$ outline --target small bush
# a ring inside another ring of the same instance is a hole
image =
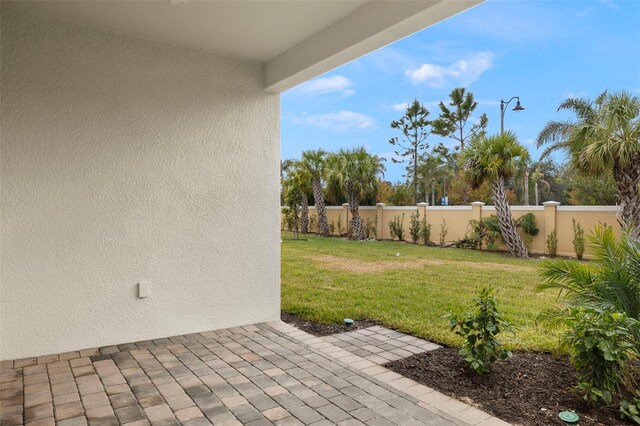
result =
[[[310,231],[316,231],[317,233],[317,227],[318,223],[316,214],[309,217],[309,224],[308,226]]]
[[[585,248],[585,244],[584,229],[573,217],[572,221],[573,225],[573,234],[574,236],[573,241],[573,245],[576,256],[578,260],[582,260],[584,254]]]
[[[535,216],[533,213],[527,213],[519,218],[516,222],[516,226],[520,228],[524,234],[524,238],[526,246],[530,249],[531,243],[533,242],[533,238],[539,233]]]
[[[513,331],[510,323],[503,319],[497,309],[497,302],[490,289],[484,288],[479,291],[475,300],[476,312],[468,313],[463,318],[450,320],[451,330],[464,339],[463,345],[459,352],[469,367],[479,374],[483,374],[489,371],[492,363],[499,359],[505,359],[512,356],[511,352],[503,349],[500,342],[496,337],[501,331]]]
[[[556,230],[554,230],[547,236],[546,241],[546,246],[547,252],[551,257],[555,257],[557,254],[557,244],[558,246],[557,234]]]
[[[622,400],[620,404],[620,417],[623,419],[628,419],[635,423],[635,424],[640,425],[640,392],[634,399],[630,401],[626,400]]]
[[[446,224],[446,222],[444,218],[443,220],[440,227],[440,238],[439,243],[442,248],[445,244],[446,240],[446,236],[448,232],[448,227]]]
[[[421,220],[420,236],[423,242],[423,244],[428,245],[430,244],[431,226],[431,224],[427,222],[427,221],[426,217]]]
[[[335,232],[336,226],[334,221],[332,220],[330,224],[329,225],[330,234],[332,234],[332,236]]]
[[[400,241],[404,241],[404,229],[403,225],[404,219],[404,212],[401,217],[396,215],[393,220],[389,222],[389,227],[391,238],[393,239],[397,238]]]
[[[496,247],[495,242],[500,235],[499,225],[496,216],[490,216],[481,221],[473,220],[469,220],[470,235],[465,235],[464,239],[459,241],[458,246],[463,247],[477,249],[481,250],[484,243],[486,243],[487,248],[493,251]]]
[[[419,210],[416,209],[415,213],[412,213],[410,217],[410,230],[409,228],[411,238],[413,243],[415,244],[419,241],[421,234],[421,223],[419,217]]]
[[[488,250],[497,250],[496,240],[501,237],[500,225],[497,216],[493,215],[483,219],[483,223],[486,230],[486,244]]]
[[[373,220],[367,219],[365,225],[365,230],[366,238],[377,238],[377,215]]]
[[[345,230],[341,220],[341,215],[338,216],[337,225],[338,235],[342,236],[344,234],[344,230]]]
[[[616,395],[627,378],[625,374],[625,368],[628,362],[637,350],[633,342],[632,333],[628,326],[628,317],[622,313],[591,307],[577,307],[571,309],[570,313],[565,322],[570,330],[564,335],[563,344],[570,352],[570,359],[578,374],[578,383],[576,390],[589,403],[594,405],[599,399],[610,405],[614,395]]]

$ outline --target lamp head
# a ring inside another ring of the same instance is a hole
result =
[[[513,111],[521,111],[525,109],[526,108],[522,107],[519,99],[517,99],[517,101],[516,105],[513,109]]]

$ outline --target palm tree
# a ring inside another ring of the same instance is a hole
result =
[[[534,182],[535,201],[535,205],[538,206],[540,197],[539,196],[539,188],[540,184],[545,187],[546,190],[549,191],[551,187],[549,183],[545,178],[546,177],[544,173],[541,169],[540,163],[539,162],[533,167],[534,171],[532,174],[532,178]]]
[[[549,121],[537,137],[538,148],[545,144],[550,144],[543,153],[542,158],[557,150],[568,153],[570,165],[583,175],[600,176],[612,170],[616,183],[618,198],[622,209],[619,221],[624,228],[629,228],[631,237],[640,240],[640,98],[623,91],[609,94],[606,90],[593,101],[583,98],[568,98],[559,105],[558,111],[564,110],[575,113],[577,121]]]
[[[465,176],[467,182],[473,189],[477,189],[486,181],[490,182],[497,216],[499,220],[502,237],[513,256],[528,258],[528,251],[516,229],[516,224],[512,216],[505,192],[505,181],[512,177],[522,164],[527,162],[529,158],[528,150],[518,143],[516,135],[509,131],[502,134],[491,136],[485,136],[472,140],[463,153],[466,171]]]
[[[337,194],[344,194],[347,199],[349,208],[352,218],[351,225],[353,238],[360,240],[365,238],[365,231],[363,221],[359,215],[359,208],[360,200],[368,196],[375,195],[378,184],[377,175],[385,171],[381,159],[377,156],[369,154],[362,146],[349,150],[341,149],[336,153],[329,156],[328,161],[327,180],[333,192]]]
[[[635,324],[636,330],[640,332],[640,241],[630,237],[627,232],[617,240],[611,227],[597,226],[590,238],[591,246],[594,257],[593,262],[585,263],[566,260],[548,261],[542,265],[542,275],[545,281],[538,286],[538,290],[554,289],[559,290],[567,302],[566,306],[545,312],[543,317],[551,322],[565,317],[572,307],[581,306],[589,306],[605,310],[612,310],[623,313]]]
[[[327,157],[327,153],[321,149],[317,150],[303,151],[301,163],[301,167],[305,169],[307,173],[311,178],[312,188],[314,200],[318,216],[318,226],[320,235],[329,237],[330,233],[325,205],[324,193],[322,183],[325,176],[325,169]]]
[[[284,172],[286,172],[286,178],[284,178],[283,188],[284,198],[286,204],[295,211],[297,211],[297,206],[300,205],[300,229],[303,234],[308,233],[309,217],[309,210],[308,197],[311,190],[310,186],[311,180],[310,176],[300,161],[286,160],[282,166]]]

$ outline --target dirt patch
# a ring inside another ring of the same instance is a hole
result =
[[[294,326],[308,333],[318,336],[324,336],[351,331],[359,329],[371,327],[377,325],[375,322],[367,320],[361,320],[355,321],[353,325],[349,326],[342,323],[325,324],[312,321],[307,321],[296,315],[289,313],[281,312],[281,320]]]
[[[558,413],[565,410],[572,410],[580,415],[580,425],[584,426],[607,425],[630,425],[619,418],[617,404],[609,408],[599,407],[591,410],[572,390],[577,381],[576,375],[566,356],[554,356],[546,353],[530,352],[516,352],[511,359],[497,363],[491,373],[481,376],[466,371],[464,363],[458,354],[457,349],[443,348],[383,365],[387,368],[446,394],[474,405],[504,420],[519,425],[567,425],[558,418]]]
[[[393,269],[416,269],[431,266],[438,266],[451,265],[468,269],[485,270],[499,270],[512,272],[516,269],[522,271],[535,271],[536,267],[531,267],[515,266],[506,264],[483,262],[453,261],[438,259],[387,260],[383,261],[369,262],[350,258],[327,255],[307,256],[308,260],[318,263],[322,267],[329,269],[336,269],[348,272],[357,273],[375,273]]]

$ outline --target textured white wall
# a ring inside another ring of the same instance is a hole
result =
[[[261,66],[93,29],[5,8],[1,11],[1,205],[0,359],[9,359],[188,333],[279,318],[279,219],[278,214],[279,96],[262,92],[263,71]],[[136,299],[136,282],[151,282],[151,297]]]

